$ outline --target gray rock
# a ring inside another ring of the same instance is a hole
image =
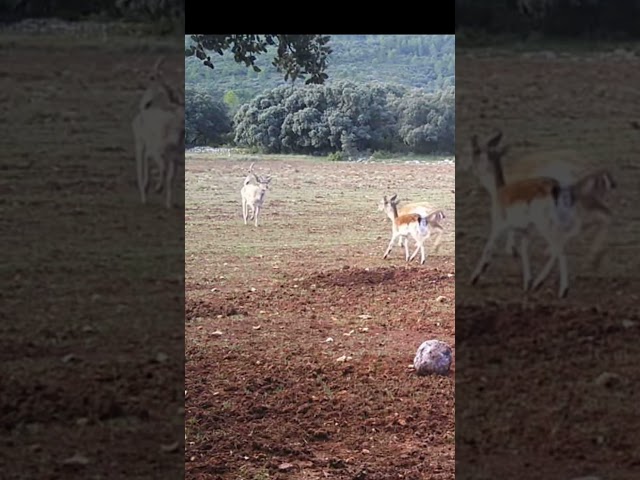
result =
[[[427,340],[420,345],[414,359],[414,367],[417,374],[422,376],[434,374],[441,375],[448,375],[452,361],[452,349],[445,343],[438,340]]]

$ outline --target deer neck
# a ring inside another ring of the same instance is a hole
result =
[[[496,191],[501,188],[506,184],[505,179],[504,172],[501,160],[499,158],[495,158],[491,160],[493,164],[493,168],[494,182],[496,187]]]
[[[390,203],[391,219],[394,220],[398,218],[398,214],[397,205],[394,203]]]
[[[499,211],[500,202],[499,201],[499,190],[504,187],[506,183],[502,164],[499,158],[490,158],[489,160],[492,164],[492,177],[485,182],[485,185],[491,198],[492,206],[492,211],[494,214]]]

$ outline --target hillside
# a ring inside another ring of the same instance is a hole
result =
[[[420,88],[432,92],[455,86],[455,37],[451,35],[334,35],[331,39],[332,52],[329,62],[328,74],[329,78],[328,83],[347,79],[358,82],[370,82],[374,81],[400,84]],[[270,63],[272,57],[269,53],[258,58],[257,64],[263,70],[257,73],[241,64],[237,64],[229,54],[222,55],[212,54],[215,70],[209,69],[194,57],[186,58],[185,83],[187,88],[194,87],[203,89],[219,98],[231,91],[235,93],[240,103],[244,103],[258,94],[284,84],[282,77]],[[189,36],[185,36],[185,46],[190,43]]]

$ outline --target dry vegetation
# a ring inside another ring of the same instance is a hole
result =
[[[637,368],[640,352],[637,341],[640,256],[640,215],[638,208],[640,133],[629,128],[629,121],[639,119],[639,60],[591,55],[556,56],[475,51],[457,53],[457,158],[461,164],[469,153],[471,134],[487,135],[497,127],[505,131],[505,141],[521,153],[572,148],[585,153],[579,158],[585,167],[610,167],[620,188],[607,201],[616,212],[609,239],[609,251],[599,270],[592,270],[585,261],[589,240],[575,240],[568,249],[571,287],[568,300],[556,299],[557,274],[550,276],[540,292],[522,295],[520,262],[501,254],[475,288],[467,283],[489,232],[488,195],[469,172],[457,171],[457,298],[456,319],[458,359],[457,478],[568,478],[590,474],[605,478],[637,478],[639,425],[636,413],[639,380]],[[543,264],[542,241],[532,247],[534,276]],[[612,381],[603,381],[602,374],[613,374]]]
[[[417,165],[336,163],[295,157],[217,158],[188,154],[186,164],[186,437],[187,478],[263,479],[368,478],[454,479],[454,372],[448,377],[419,378],[408,368],[421,341],[436,337],[454,346],[454,226],[453,165],[438,163]],[[403,250],[397,246],[387,261],[381,259],[391,234],[391,223],[377,207],[382,195],[397,191],[404,200],[427,200],[442,207],[448,215],[444,223],[446,230],[439,254],[427,257],[426,265],[405,264]],[[256,173],[274,177],[257,227],[243,224],[239,190],[253,160]],[[343,356],[352,357],[344,362],[336,361]]]

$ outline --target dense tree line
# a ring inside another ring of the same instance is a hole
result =
[[[426,153],[448,153],[454,151],[455,137],[455,103],[452,89],[434,93],[427,92],[398,85],[377,83],[365,84],[344,81],[321,86],[279,87],[258,96],[248,103],[240,107],[234,118],[234,140],[237,145],[255,148],[265,153],[298,153],[322,155],[339,152],[349,156],[380,151]]]
[[[295,86],[278,73],[271,49],[279,40],[255,36],[219,36],[185,37],[187,103],[186,146],[228,144],[230,139],[238,146],[250,147],[265,153],[299,153],[317,155],[333,154],[337,158],[380,152],[397,153],[449,153],[454,151],[455,111],[454,92],[455,44],[453,36],[346,35],[321,38],[330,56],[326,73],[318,85]],[[202,66],[202,62],[215,69],[215,74]],[[285,41],[295,41],[295,37],[286,37]],[[304,47],[299,52],[306,59]]]
[[[224,103],[218,100],[208,93],[194,88],[187,88],[185,91],[185,146],[188,148],[200,145],[214,145],[227,143],[231,140],[232,124],[228,106]]]
[[[618,0],[614,1],[600,0],[488,0],[481,2],[470,0],[456,0],[456,32],[479,30],[492,34],[501,33],[526,34],[534,31],[556,36],[570,36],[579,35],[608,38],[635,37],[640,36],[640,30],[637,26],[640,15],[640,0]]]

